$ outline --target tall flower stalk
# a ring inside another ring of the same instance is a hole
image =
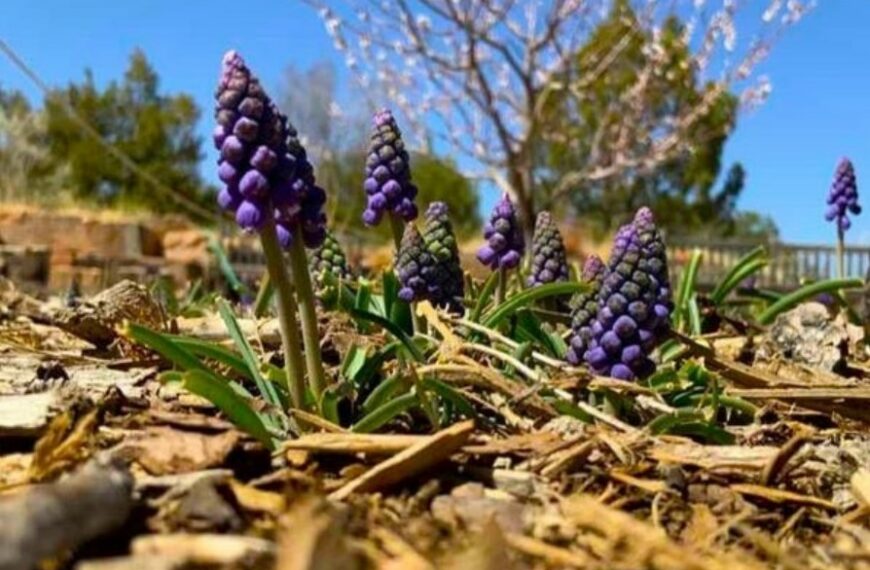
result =
[[[300,348],[298,312],[301,316],[305,358],[309,387],[317,399],[325,386],[313,299],[304,248],[320,245],[325,235],[325,216],[321,213],[326,193],[314,183],[313,170],[293,128],[279,111],[238,53],[230,51],[223,58],[222,71],[216,94],[216,125],[213,142],[220,153],[218,174],[224,185],[218,196],[220,206],[233,214],[242,230],[259,234],[270,279],[275,288],[277,309],[290,399],[295,407],[304,406],[303,359]],[[293,281],[288,276],[281,249],[290,250]]]
[[[857,181],[853,165],[848,158],[843,158],[838,165],[835,174],[827,200],[828,208],[825,216],[828,221],[837,221],[837,255],[838,277],[842,279],[846,277],[845,272],[845,233],[852,225],[848,214],[858,215],[862,212],[858,200]]]
[[[484,228],[484,236],[487,242],[477,251],[477,257],[480,262],[498,272],[498,286],[496,290],[496,303],[502,303],[506,296],[508,272],[518,266],[525,250],[525,245],[522,228],[518,221],[515,208],[508,194],[504,193],[499,201],[495,206],[489,219]]]

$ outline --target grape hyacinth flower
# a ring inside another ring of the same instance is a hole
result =
[[[237,52],[231,51],[224,56],[221,76],[216,93],[216,126],[213,139],[219,154],[218,175],[224,185],[218,196],[218,203],[223,209],[233,212],[240,227],[247,231],[260,231],[269,220],[275,220],[281,245],[288,249],[297,225],[307,246],[316,248],[322,241],[325,230],[325,216],[322,211],[326,196],[322,188],[316,186],[312,167],[294,129],[268,96],[257,78],[250,70]]]
[[[858,203],[858,192],[856,176],[853,165],[848,158],[843,158],[838,165],[835,173],[834,180],[830,189],[827,201],[829,207],[825,215],[826,221],[836,221],[838,236],[837,250],[838,264],[838,273],[840,278],[845,278],[844,254],[845,244],[845,232],[850,229],[851,225],[849,214],[858,215],[863,211]]]
[[[843,157],[837,167],[827,201],[829,207],[825,216],[827,221],[836,221],[839,230],[845,232],[852,226],[848,214],[858,215],[862,212],[858,201],[858,193],[856,176],[853,165],[849,159]]]
[[[385,214],[389,216],[397,246],[402,236],[401,221],[409,222],[417,218],[418,212],[415,200],[418,191],[411,179],[410,158],[395,119],[389,110],[383,109],[373,116],[373,129],[366,159],[364,188],[367,196],[367,205],[362,217],[365,224],[369,226],[377,226]]]
[[[446,309],[455,314],[461,314],[463,310],[462,299],[464,295],[464,278],[461,266],[457,241],[453,231],[448,212],[448,206],[442,202],[434,202],[429,205],[425,215],[425,223],[422,234],[427,249],[433,257],[435,263],[434,282],[430,288],[428,297],[434,306]]]
[[[664,244],[648,209],[644,208],[637,213],[633,222],[621,228],[616,235],[607,273],[602,282],[598,297],[598,312],[590,326],[591,332],[584,358],[594,373],[626,380],[646,377],[656,369],[649,356],[658,342],[664,338],[668,330],[671,305]]]
[[[571,301],[572,310],[571,317],[572,334],[566,357],[571,364],[578,365],[584,361],[584,355],[588,347],[589,341],[592,337],[591,325],[598,313],[598,296],[602,282],[608,269],[602,259],[596,255],[590,255],[585,261],[581,278],[591,287],[587,292],[577,294]]]
[[[338,279],[344,280],[348,280],[352,278],[346,256],[340,244],[333,234],[327,231],[322,245],[316,249],[312,251],[309,261],[309,269],[319,290],[325,286],[325,275],[329,274]]]
[[[401,288],[398,293],[399,298],[409,303],[427,300],[434,283],[435,263],[435,258],[428,250],[421,234],[415,224],[408,224],[405,228],[398,252],[395,267]]]
[[[522,229],[518,221],[515,208],[508,194],[504,193],[502,197],[493,209],[490,219],[484,227],[484,237],[488,242],[477,251],[477,257],[480,262],[499,272],[499,286],[497,290],[497,302],[504,301],[506,286],[506,272],[517,267],[520,263],[525,249],[525,243]]]
[[[528,285],[532,287],[549,283],[568,281],[569,273],[564,243],[560,231],[549,212],[542,211],[537,216],[532,243],[532,260],[531,273],[527,279]]]
[[[308,380],[312,391],[318,398],[326,385],[320,354],[314,300],[304,247],[315,247],[322,243],[325,233],[325,215],[321,211],[327,195],[315,182],[312,167],[294,129],[268,96],[260,82],[237,52],[229,51],[224,56],[216,96],[214,143],[219,152],[218,175],[224,185],[218,196],[218,203],[224,209],[234,213],[236,221],[244,231],[258,232],[266,260],[269,280],[274,283],[289,392],[294,406],[303,406],[303,372],[296,312],[300,315]],[[289,249],[293,286],[288,279],[281,248]]]

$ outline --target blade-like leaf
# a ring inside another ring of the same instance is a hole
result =
[[[235,425],[261,442],[272,451],[276,447],[263,414],[256,411],[251,404],[250,400],[245,399],[236,393],[225,383],[210,373],[199,370],[190,370],[183,375],[183,386],[189,391],[208,400],[224,413]]]
[[[855,278],[853,279],[836,279],[821,281],[807,285],[783,297],[765,310],[758,318],[759,323],[766,325],[770,324],[777,316],[786,311],[805,301],[813,298],[823,293],[835,293],[842,290],[847,289],[859,288],[863,286],[863,280]]]
[[[768,263],[764,246],[759,246],[748,253],[735,264],[723,278],[711,294],[711,300],[716,306],[721,305],[731,292],[736,288],[746,279],[758,271],[764,268]]]
[[[129,322],[125,324],[124,331],[125,336],[153,350],[180,368],[186,371],[193,370],[199,370],[208,371],[204,364],[195,356],[179,345],[166,335],[137,324]]]
[[[483,324],[490,328],[494,328],[505,318],[522,308],[527,306],[535,301],[549,297],[563,295],[568,295],[588,290],[588,285],[581,282],[562,282],[543,285],[525,290],[511,297],[486,315],[483,320]]]
[[[469,317],[469,320],[473,322],[479,322],[481,314],[493,295],[498,284],[498,272],[493,272],[486,281],[477,298]]]
[[[364,401],[361,407],[363,413],[367,414],[381,406],[398,392],[403,389],[407,390],[408,386],[405,384],[401,375],[397,373],[387,378],[380,382]]]
[[[163,335],[168,338],[176,345],[188,351],[198,357],[213,360],[228,367],[236,373],[245,376],[249,375],[248,368],[244,360],[235,352],[223,346],[196,338],[176,335]]]
[[[678,330],[684,330],[683,326],[687,319],[688,315],[688,305],[691,298],[696,292],[697,276],[698,270],[703,258],[703,251],[696,249],[692,253],[691,259],[682,273],[676,299],[676,305],[674,313],[675,327]]]
[[[351,432],[362,433],[369,433],[378,429],[406,411],[412,408],[418,404],[418,399],[414,390],[392,399],[375,409],[357,422],[351,428]]]
[[[248,370],[263,398],[270,404],[274,406],[281,406],[281,402],[278,396],[274,385],[264,379],[260,371],[260,362],[246,338],[234,315],[230,306],[224,299],[219,299],[218,304],[218,311],[227,328],[229,334],[246,363]]]
[[[464,396],[453,387],[445,383],[433,378],[425,378],[422,382],[423,387],[452,404],[459,413],[469,418],[477,418],[477,412]]]
[[[240,295],[248,293],[248,289],[237,275],[232,265],[224,248],[220,242],[215,236],[211,236],[207,247],[216,258],[219,269],[230,286],[236,293]]]
[[[389,320],[379,315],[364,310],[356,309],[350,309],[349,314],[354,318],[370,322],[379,325],[401,342],[413,357],[416,361],[423,362],[425,357],[420,348],[416,345],[412,339],[400,326]]]

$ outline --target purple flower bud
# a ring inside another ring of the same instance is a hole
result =
[[[411,223],[406,225],[397,255],[395,267],[401,286],[398,297],[407,302],[427,300],[430,283],[426,281],[435,266],[435,258],[428,250],[424,241],[415,224]]]
[[[489,221],[484,229],[484,235],[488,243],[479,249],[477,256],[479,261],[494,270],[499,269],[511,269],[518,266],[524,252],[525,247],[522,229],[519,225],[514,207],[508,195],[505,193],[495,207]]]
[[[839,232],[844,232],[851,228],[851,221],[848,214],[859,215],[862,210],[858,202],[857,180],[853,165],[849,159],[843,157],[837,167],[832,185],[827,200],[828,208],[825,215],[826,221],[836,221]]]
[[[247,231],[255,231],[260,230],[267,219],[264,205],[248,200],[242,200],[236,212],[236,220],[240,227]]]

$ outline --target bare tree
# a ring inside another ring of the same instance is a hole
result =
[[[594,146],[582,168],[563,174],[556,187],[555,199],[587,182],[603,180],[629,172],[642,173],[692,149],[685,136],[721,93],[738,89],[744,106],[761,103],[771,89],[766,77],[753,77],[759,62],[765,58],[781,33],[804,15],[813,0],[769,0],[753,2],[746,0],[304,0],[317,9],[335,45],[366,92],[383,94],[382,104],[395,106],[425,145],[428,131],[474,161],[471,175],[491,180],[517,199],[528,230],[534,221],[536,179],[542,167],[539,144],[553,135],[542,123],[542,112],[553,92],[583,100],[586,86],[607,70],[634,33],[645,38],[647,57],[632,89],[613,105],[625,118],[616,130],[607,122],[607,132],[595,132],[590,138],[608,143]],[[697,105],[657,117],[655,123],[639,122],[650,80],[663,71],[659,30],[663,21],[674,14],[686,22],[685,42],[692,49],[692,66],[715,85]],[[594,70],[579,77],[575,74],[577,54],[594,28],[609,14],[614,2],[630,3],[639,16],[624,39],[583,64],[583,69]],[[745,41],[738,41],[735,18],[739,10],[753,10],[754,28]]]

